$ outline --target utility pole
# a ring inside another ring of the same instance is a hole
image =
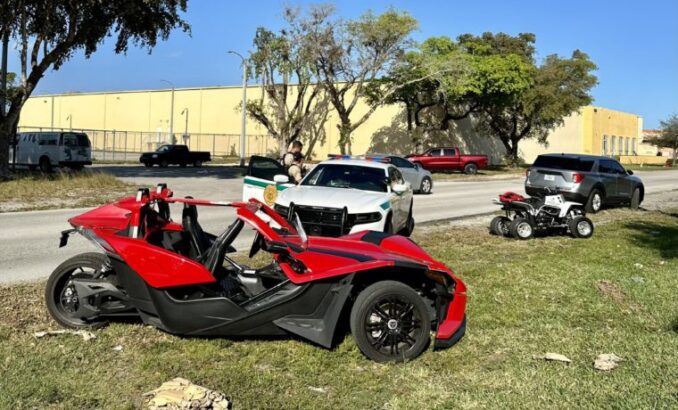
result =
[[[175,87],[173,83],[169,81],[165,80],[159,80],[162,82],[168,83],[171,87],[171,105],[169,121],[169,125],[170,143],[172,144],[176,144],[176,139],[175,141],[173,130],[173,121],[174,105],[174,101]]]
[[[247,60],[240,54],[234,51],[229,51],[226,53],[236,55],[241,58],[242,62],[243,72],[242,97],[242,108],[241,125],[240,148],[240,166],[243,167],[245,166],[245,158],[246,152],[245,148],[246,142],[246,108],[247,98],[246,94],[247,90]]]

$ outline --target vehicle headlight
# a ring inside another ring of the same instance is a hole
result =
[[[152,158],[156,158],[159,156],[156,154],[152,154]]]
[[[380,221],[382,217],[381,213],[377,212],[372,212],[368,213],[361,213],[349,215],[349,220],[352,220],[353,224],[360,224],[376,222]]]

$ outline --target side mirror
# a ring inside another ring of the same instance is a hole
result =
[[[408,186],[405,184],[394,184],[392,187],[393,192],[399,195],[402,194],[408,190]]]
[[[289,181],[289,177],[285,175],[279,174],[277,175],[275,175],[273,179],[275,183],[280,184],[288,183]]]
[[[628,169],[627,168],[626,173],[629,175],[633,175],[634,173],[632,170]]]

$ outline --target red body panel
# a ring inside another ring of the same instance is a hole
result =
[[[441,147],[429,149],[425,154],[411,154],[406,157],[412,162],[421,164],[426,169],[432,171],[455,170],[462,171],[467,164],[472,163],[476,164],[479,170],[487,167],[489,158],[485,155],[467,155],[461,154],[459,148]],[[430,155],[431,151],[437,150],[454,150],[455,155]]]
[[[228,203],[194,199],[182,199],[172,198],[172,192],[166,188],[152,193],[142,193],[96,209],[70,219],[70,223],[77,229],[87,229],[108,245],[103,247],[125,261],[149,286],[160,289],[217,282],[211,272],[202,263],[147,242],[148,233],[160,230],[180,231],[184,228],[179,224],[161,219],[153,209],[163,203],[184,203],[207,206],[228,206],[236,208],[237,217],[252,227],[269,242],[288,246],[288,251],[273,255],[291,282],[301,284],[361,272],[368,274],[377,274],[386,270],[373,271],[378,268],[391,267],[402,267],[423,274],[430,270],[444,273],[455,282],[454,293],[443,320],[439,323],[437,339],[450,339],[461,327],[464,319],[466,300],[466,286],[445,265],[437,261],[412,241],[402,236],[371,232],[361,232],[337,238],[323,237],[309,237],[305,243],[294,227],[269,207],[258,201]],[[305,271],[295,270],[290,261],[290,257],[305,266]],[[272,220],[281,228],[274,228],[268,222]],[[150,214],[155,216],[150,219],[141,217]]]

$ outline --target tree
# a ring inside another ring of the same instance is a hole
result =
[[[257,29],[254,41],[255,50],[249,57],[253,75],[261,83],[261,95],[259,99],[247,102],[247,112],[249,116],[264,126],[279,142],[279,154],[284,154],[291,142],[311,133],[311,119],[326,118],[328,106],[324,100],[322,85],[314,81],[312,66],[312,62],[299,46],[298,37],[298,28],[293,25],[276,34],[262,27]]]
[[[315,75],[323,87],[339,119],[339,146],[342,153],[351,152],[351,134],[366,121],[379,106],[401,85],[389,84],[391,89],[383,90],[377,99],[365,100],[368,104],[368,111],[357,113],[355,109],[360,99],[365,96],[366,85],[377,80],[391,69],[411,44],[409,36],[417,28],[418,22],[407,13],[390,10],[378,16],[368,12],[358,19],[351,21],[344,21],[333,18],[333,6],[314,6],[305,18],[294,16],[294,22],[301,30],[304,50],[314,63]]]
[[[471,73],[472,66],[468,55],[461,50],[458,44],[448,37],[430,37],[414,50],[409,51],[384,79],[372,83],[366,88],[368,99],[381,98],[380,91],[394,87],[395,91],[382,101],[387,104],[402,103],[405,107],[407,129],[416,145],[420,145],[426,134],[433,131],[444,131],[449,129],[451,121],[465,119],[477,109],[475,101],[470,98],[474,91]],[[390,87],[383,86],[389,83],[394,84]]]
[[[647,138],[643,141],[662,148],[669,148],[673,150],[672,161],[672,166],[676,167],[678,152],[678,114],[673,114],[667,119],[660,122],[661,126],[661,133],[658,137]]]
[[[190,30],[188,25],[178,13],[186,11],[187,0],[138,0],[116,1],[94,0],[5,0],[0,15],[0,33],[9,32],[10,37],[18,42],[17,49],[21,66],[19,82],[13,94],[9,96],[9,108],[6,114],[0,118],[0,179],[8,176],[8,147],[11,136],[15,133],[21,109],[34,90],[40,80],[50,68],[57,70],[77,51],[83,51],[86,58],[91,56],[106,37],[115,36],[115,53],[125,53],[130,44],[151,49],[156,45],[158,39],[165,40],[173,29]]]
[[[597,79],[591,72],[597,68],[585,53],[575,49],[570,58],[564,58],[554,55],[548,55],[540,66],[535,63],[534,34],[523,34],[513,37],[502,33],[496,34],[486,33],[481,36],[465,35],[459,37],[458,42],[472,58],[474,82],[476,93],[474,97],[477,107],[477,115],[480,130],[500,139],[506,150],[507,161],[515,166],[519,160],[519,141],[528,138],[535,138],[542,143],[546,143],[548,134],[555,128],[563,124],[564,118],[593,101],[589,91],[597,84]]]

